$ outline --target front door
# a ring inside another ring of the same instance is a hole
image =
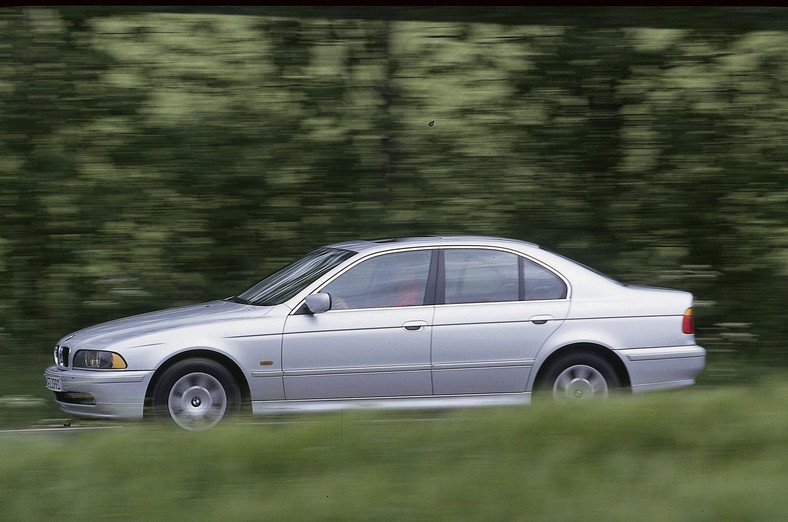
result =
[[[284,329],[282,353],[285,395],[286,399],[323,399],[414,396],[426,396],[432,393],[430,354],[433,308],[426,298],[429,277],[432,254],[432,250],[417,250],[383,254],[368,258],[351,267],[320,290],[332,296],[332,308],[327,312],[316,314],[293,314],[288,317]]]

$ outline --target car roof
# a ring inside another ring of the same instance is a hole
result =
[[[337,248],[359,252],[383,251],[407,247],[432,247],[457,246],[476,246],[523,247],[540,248],[537,244],[519,240],[496,237],[464,235],[455,236],[424,236],[345,241],[327,246]]]

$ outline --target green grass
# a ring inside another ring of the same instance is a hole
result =
[[[60,411],[54,400],[54,394],[45,389],[44,370],[53,363],[51,350],[37,349],[39,350],[17,350],[0,353],[0,429],[16,428],[40,425],[50,425],[57,422],[62,423],[69,420],[68,416]]]
[[[255,425],[248,419],[198,434],[144,424],[123,424],[121,429],[32,436],[3,434],[0,440],[0,510],[4,520],[36,520],[54,516],[72,520],[116,518],[124,519],[229,520],[638,520],[784,520],[788,518],[788,412],[788,386],[773,378],[768,383],[728,389],[691,389],[645,396],[619,398],[585,407],[547,405],[435,413],[360,412],[284,419],[297,422]]]

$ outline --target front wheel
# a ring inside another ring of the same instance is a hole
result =
[[[240,409],[240,390],[233,376],[224,366],[210,359],[194,358],[177,362],[165,371],[154,389],[153,396],[154,416],[164,419],[169,418],[184,430],[201,430],[213,427],[226,416],[237,413]]]
[[[621,386],[620,380],[611,364],[601,356],[592,352],[574,352],[560,357],[549,366],[537,386],[537,392],[541,395],[551,395],[556,402],[579,402],[607,398],[610,393]]]

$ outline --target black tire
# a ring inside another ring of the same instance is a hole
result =
[[[211,428],[227,416],[237,414],[240,410],[241,399],[239,386],[228,369],[214,360],[203,358],[192,358],[177,362],[165,371],[157,383],[153,391],[153,409],[154,417],[164,420],[168,419],[185,430],[201,430]]]
[[[596,353],[588,351],[575,351],[560,356],[549,365],[537,383],[534,390],[537,397],[544,398],[551,398],[557,402],[577,402],[603,398],[621,388],[621,381],[614,368],[604,357]]]

